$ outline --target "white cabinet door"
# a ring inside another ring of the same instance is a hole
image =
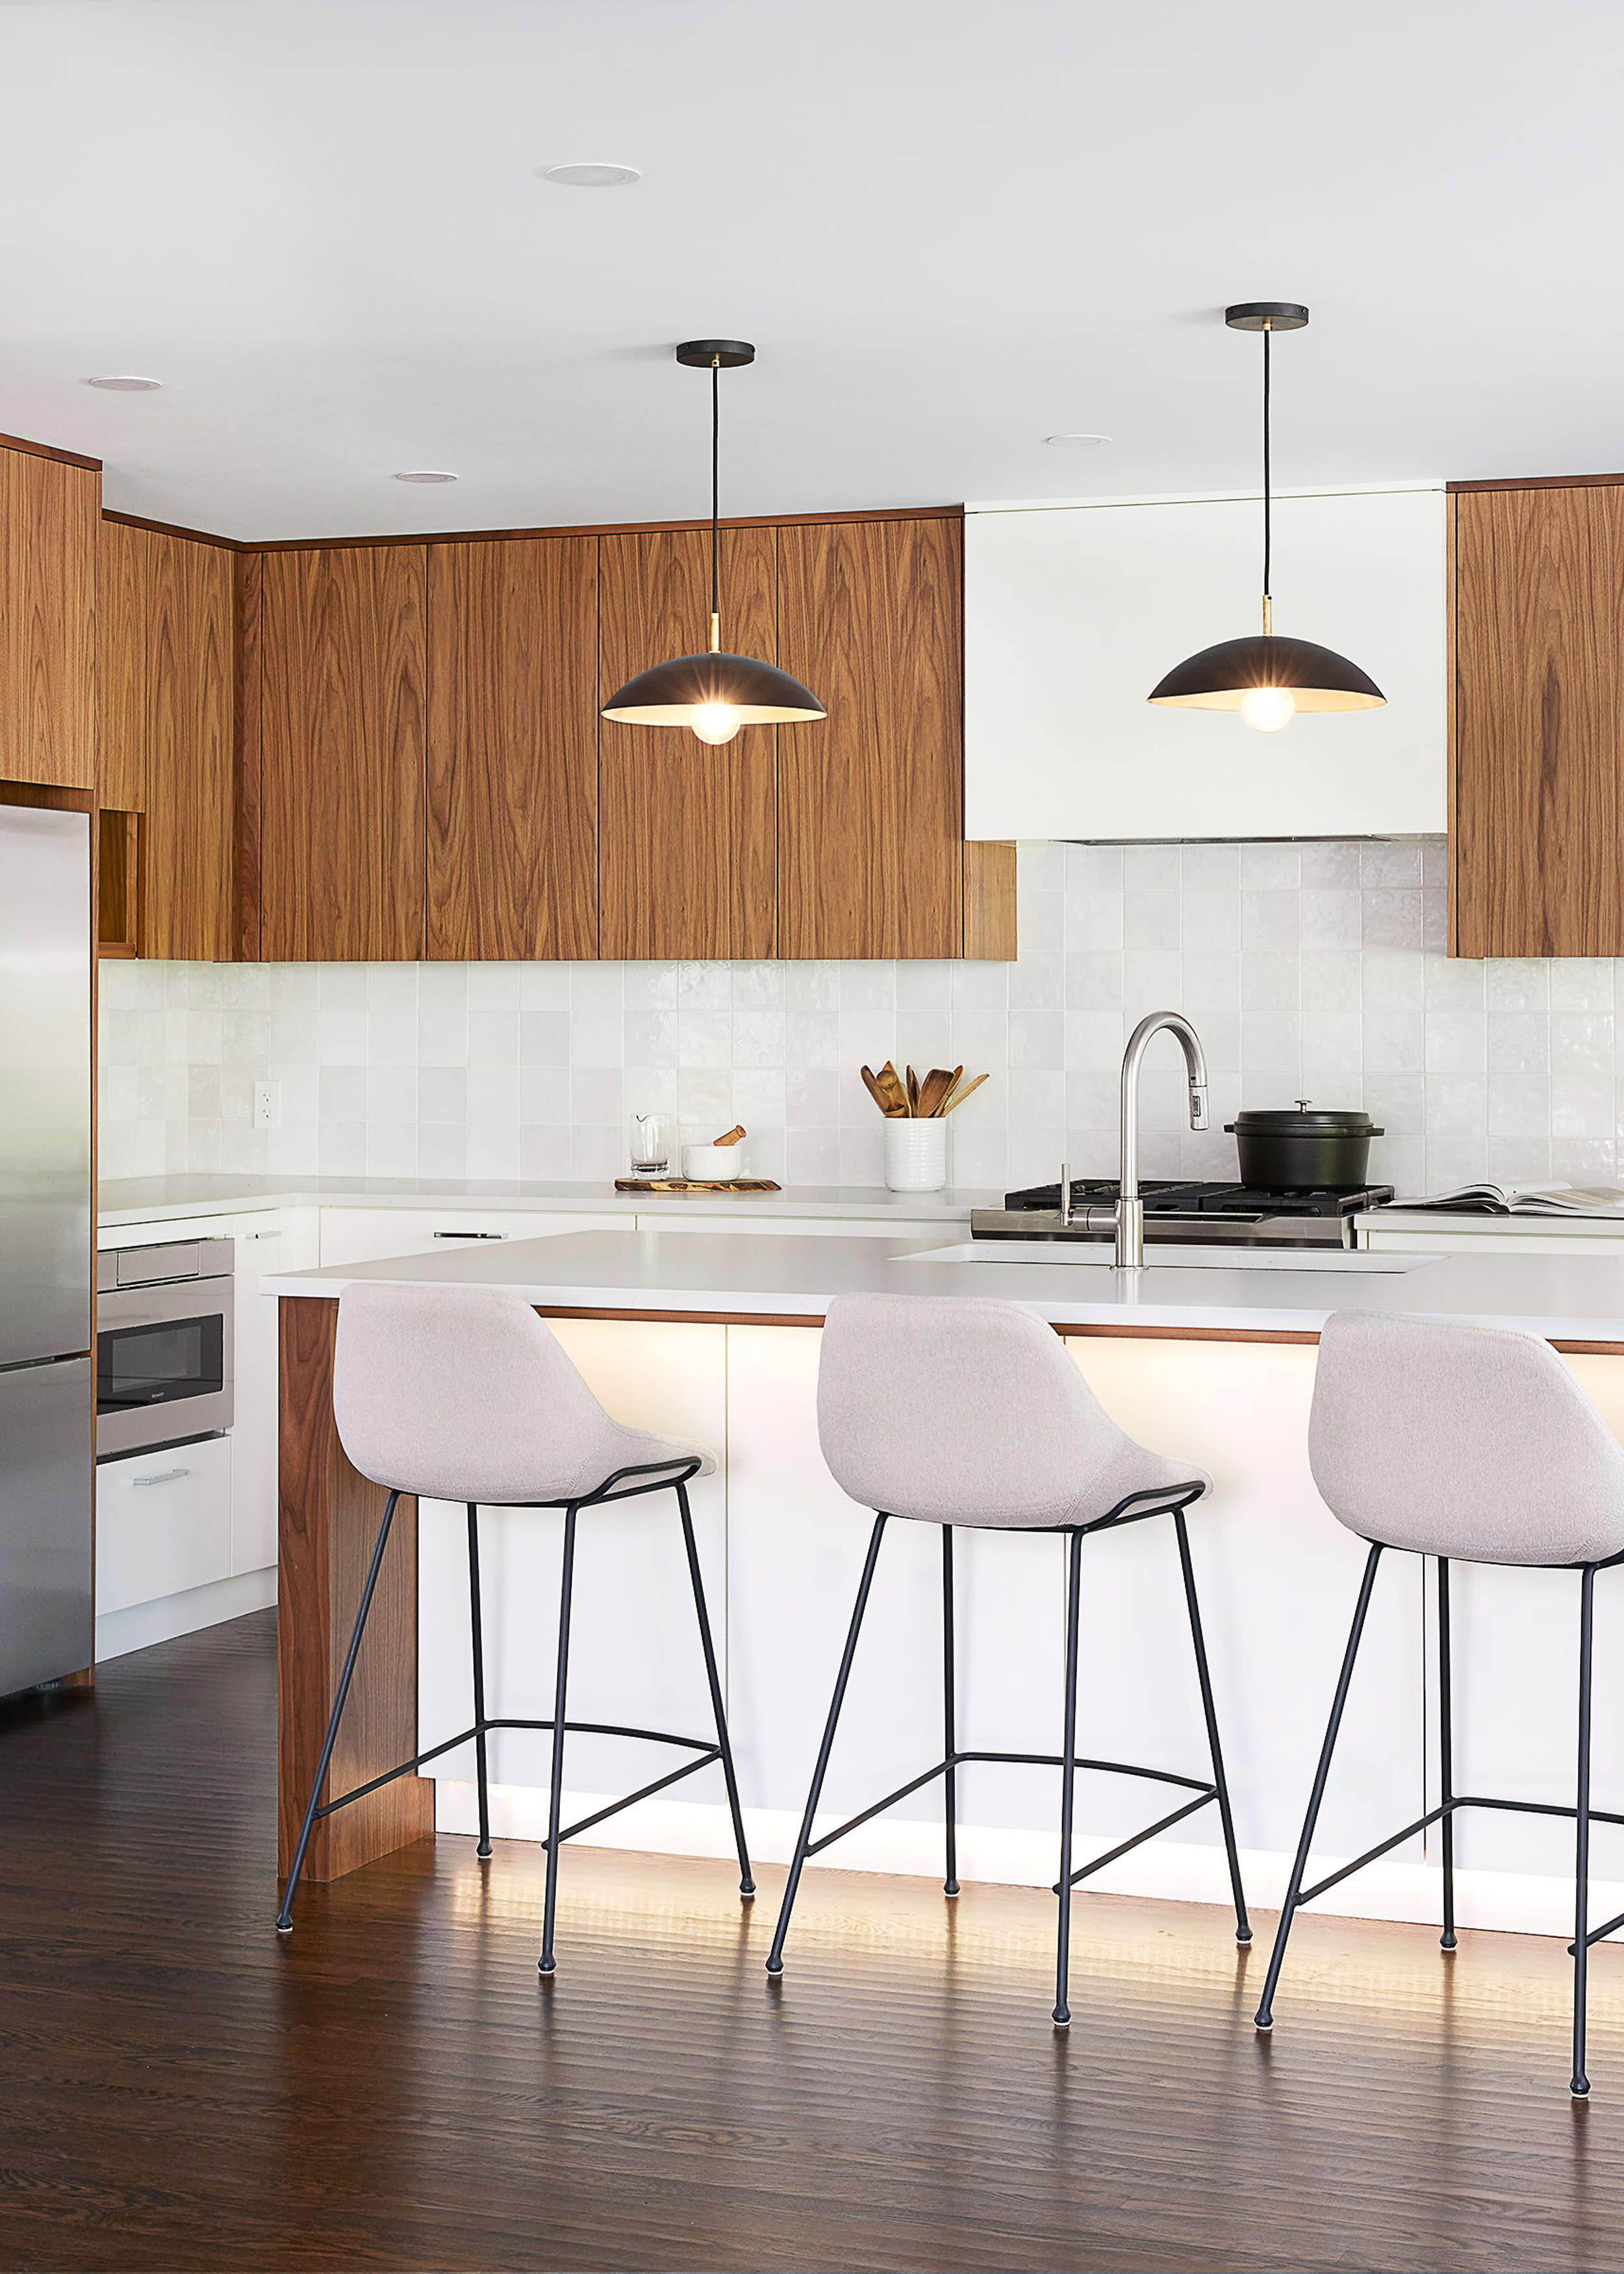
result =
[[[234,1457],[230,1555],[230,1569],[234,1575],[274,1566],[278,1559],[277,1453],[279,1419],[278,1304],[259,1291],[263,1276],[315,1267],[319,1261],[319,1212],[313,1209],[289,1209],[236,1223]]]
[[[96,1472],[96,1610],[98,1616],[228,1577],[231,1570],[232,1440],[222,1435],[155,1453],[134,1455],[100,1465]]]
[[[472,1246],[480,1236],[496,1239],[532,1239],[587,1230],[632,1230],[635,1220],[628,1215],[477,1210],[457,1206],[434,1209],[323,1209],[320,1212],[320,1262],[323,1268],[429,1252],[464,1243]]]
[[[1384,710],[1297,718],[1278,734],[1254,733],[1234,712],[1152,709],[1147,697],[1169,670],[1193,651],[1259,629],[1261,507],[1256,500],[1168,500],[1025,510],[992,508],[968,514],[966,527],[966,835],[971,839],[1183,840],[1406,834],[1444,831],[1446,729],[1445,500],[1440,486],[1390,492],[1282,497],[1274,502],[1274,629],[1327,645],[1363,667],[1388,698]]]

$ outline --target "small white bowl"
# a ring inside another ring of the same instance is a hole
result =
[[[738,1178],[742,1170],[741,1145],[688,1144],[683,1148],[684,1176],[688,1180],[699,1182],[732,1181]]]

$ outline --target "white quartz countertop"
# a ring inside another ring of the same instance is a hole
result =
[[[266,1277],[260,1284],[267,1295],[333,1299],[351,1282],[380,1280],[428,1287],[484,1285],[509,1290],[540,1308],[612,1314],[818,1319],[839,1293],[877,1291],[1011,1299],[1059,1326],[1154,1329],[1188,1335],[1317,1333],[1332,1311],[1351,1308],[1455,1316],[1534,1330],[1553,1342],[1624,1344],[1624,1259],[1485,1254],[1402,1258],[1406,1269],[1291,1269],[1289,1263],[1192,1268],[1154,1262],[1139,1273],[1116,1273],[1103,1261],[1024,1263],[999,1260],[932,1261],[932,1240],[688,1233],[677,1237],[634,1231],[583,1232]]]
[[[726,1210],[786,1217],[921,1221],[966,1224],[973,1207],[1002,1206],[1002,1191],[966,1187],[921,1193],[895,1193],[882,1186],[792,1186],[773,1193],[724,1193],[688,1195],[616,1192],[611,1183],[340,1178],[192,1173],[159,1178],[103,1180],[99,1188],[98,1219],[104,1227],[282,1207],[312,1206],[413,1209],[453,1207],[515,1212],[705,1215]]]
[[[1358,1215],[1354,1221],[1359,1231],[1448,1232],[1451,1239],[1462,1235],[1526,1236],[1530,1237],[1615,1238],[1624,1240],[1624,1219],[1602,1216],[1572,1216],[1529,1211],[1514,1213],[1415,1208],[1400,1202]]]

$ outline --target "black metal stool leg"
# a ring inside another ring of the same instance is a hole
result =
[[[1291,1924],[1297,1904],[1316,1825],[1371,1599],[1382,1547],[1380,1543],[1372,1543],[1309,1803],[1270,1959],[1262,1997],[1253,2024],[1261,2032],[1273,2028],[1272,2007]]]
[[[956,1864],[956,1784],[955,1626],[952,1525],[942,1525],[942,1582],[944,1638],[943,1643],[945,1777],[944,1785],[945,1854],[944,1894],[956,1897],[959,1893]]]
[[[1057,2028],[1069,2027],[1069,1960],[1075,1776],[1077,1689],[1082,1533],[1075,1529],[1069,1535],[1061,1817],[1061,1858],[1057,1891],[1056,1999],[1051,2018]]]
[[[778,1976],[783,1970],[782,1954],[792,1911],[812,1836],[812,1827],[826,1772],[887,1518],[877,1512],[806,1807],[766,1967],[769,1975]]]
[[[741,1895],[745,1900],[753,1899],[756,1893],[745,1836],[730,1738],[685,1480],[675,1485],[703,1656],[741,1871]]]
[[[1237,1918],[1237,1940],[1244,1946],[1253,1939],[1247,1914],[1230,1802],[1223,1764],[1184,1511],[1175,1510],[1176,1530],[1213,1773]]]
[[[467,1503],[474,1717],[475,1721],[478,1814],[478,1841],[476,1855],[482,1860],[489,1859],[492,1852],[490,1836],[481,1598],[477,1503]]]
[[[1591,1706],[1594,1565],[1586,1565],[1582,1574],[1575,1837],[1575,1908],[1573,2035],[1573,2069],[1569,2090],[1575,2100],[1587,2098],[1590,2090],[1585,2066],[1588,1971],[1588,1886],[1590,1796]]]
[[[1440,1767],[1441,1841],[1443,1918],[1440,1947],[1447,1952],[1457,1948],[1455,1909],[1455,1834],[1453,1809],[1452,1662],[1449,1560],[1440,1556],[1437,1562],[1439,1640]]]
[[[572,1502],[565,1511],[550,1790],[549,1826],[545,1886],[543,1946],[538,1971],[549,1976],[555,1970],[554,1939],[561,1805],[568,1653],[577,1509]]]
[[[275,1925],[279,1932],[291,1932],[291,1909],[315,1820],[321,1790],[328,1771],[342,1712],[346,1702],[399,1495],[397,1490],[389,1491],[364,1587],[350,1645],[341,1674]]]

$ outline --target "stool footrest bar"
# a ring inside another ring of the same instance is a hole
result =
[[[551,1720],[501,1718],[485,1720],[319,1807],[314,1813],[316,1821],[401,1778],[446,1753],[491,1731],[516,1730],[551,1732],[554,1725]],[[593,1735],[671,1744],[691,1750],[700,1757],[677,1773],[683,1774],[719,1757],[720,1748],[716,1743],[649,1729],[566,1720],[565,1735]]]
[[[1072,1886],[1110,1864],[1147,1841],[1217,1799],[1216,1787],[1212,1787],[1071,1873],[1068,1884]]]
[[[902,1798],[909,1796],[946,1772],[950,1764],[944,1759],[838,1827],[807,1845],[805,1852],[808,1858],[883,1811]]]
[[[806,1847],[808,1859],[951,1769],[966,1765],[988,1764],[1044,1766],[1064,1769],[1063,1756],[966,1749],[955,1752]],[[1217,1796],[1214,1784],[1179,1773],[1113,1761],[1078,1758],[1073,1769],[1134,1776],[1174,1785],[1193,1792],[1198,1796],[1162,1821],[1086,1868],[1093,1871]]]
[[[1210,1781],[1184,1774],[1114,1761],[1079,1758],[1073,1763],[1074,1769],[1132,1776],[1168,1783],[1206,1795],[1214,1790]],[[1064,1768],[1063,1755],[983,1751],[960,1751],[952,1755],[954,1766],[973,1762]]]
[[[1573,1803],[1542,1803],[1479,1796],[1459,1796],[1449,1804],[1454,1808],[1478,1807],[1507,1811],[1575,1818],[1578,1811]],[[1616,1826],[1624,1825],[1624,1814],[1592,1808],[1588,1812],[1590,1822],[1603,1822]]]
[[[1310,1887],[1302,1891],[1297,1897],[1298,1905],[1309,1902],[1366,1865],[1451,1813],[1462,1803],[1456,1801],[1438,1806]]]
[[[1605,1939],[1624,1926],[1624,1913],[1620,1913],[1605,1924],[1590,1931],[1586,1937],[1587,1945],[1593,1945]],[[1568,1946],[1568,1954],[1575,1954],[1575,1944],[1570,1943]]]
[[[592,1814],[560,1831],[559,1839],[560,1843],[593,1827],[614,1815],[721,1758],[721,1747],[718,1745],[710,1748],[703,1757],[684,1764],[623,1797],[612,1802]],[[541,1844],[545,1850],[548,1844],[544,1841]]]

